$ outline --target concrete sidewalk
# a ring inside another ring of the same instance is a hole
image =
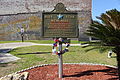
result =
[[[8,53],[0,53],[0,63],[6,63],[18,60],[19,59],[21,59]]]
[[[21,42],[17,43],[6,43],[0,44],[0,63],[7,63],[13,61],[17,61],[15,60],[21,59],[8,53],[10,51],[15,48],[20,47],[31,46],[36,44],[32,43],[26,42],[28,43],[24,42]]]
[[[6,43],[0,44],[0,49],[13,49],[18,47],[22,47],[35,45],[48,46],[52,46],[54,44],[40,44],[29,42],[18,42],[16,43]],[[70,46],[83,46],[80,44],[70,44]],[[65,46],[65,44],[62,45]]]
[[[0,49],[13,49],[18,47],[22,47],[29,46],[36,45],[36,43],[26,42],[17,42],[15,43],[6,43],[0,44]]]

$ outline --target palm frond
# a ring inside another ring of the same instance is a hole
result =
[[[98,50],[103,51],[105,50],[110,48],[108,47],[113,47],[120,46],[120,12],[115,9],[112,10],[108,11],[105,12],[107,13],[102,13],[100,17],[96,17],[100,20],[101,20],[101,22],[97,21],[93,21],[91,25],[90,24],[89,28],[85,34],[87,34],[87,35],[100,40],[99,42],[91,42],[87,43],[90,45],[88,46],[93,46],[95,47],[89,50],[96,49],[100,49]],[[86,47],[88,47],[87,45]]]

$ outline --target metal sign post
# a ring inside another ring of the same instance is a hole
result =
[[[58,56],[58,62],[59,68],[58,72],[59,74],[59,78],[62,78],[63,76],[63,67],[62,54],[65,54],[63,53],[68,52],[69,43],[69,39],[67,42],[64,42],[65,43],[68,45],[66,47],[63,51],[62,48],[62,44],[65,39],[66,38],[77,38],[78,36],[78,20],[77,16],[78,17],[76,12],[72,12],[67,10],[63,3],[58,3],[54,8],[54,10],[50,12],[43,12],[42,17],[42,27],[43,25],[42,29],[43,33],[42,31],[42,36],[45,38],[59,38],[59,40],[56,39],[55,43],[52,45],[54,45],[52,51],[53,54],[57,54]],[[58,52],[56,51],[57,43],[59,43],[59,48]]]
[[[22,42],[24,42],[24,38],[22,37],[24,37],[22,33],[21,35],[22,39]]]
[[[56,38],[54,39],[55,43],[53,45],[52,54],[55,55],[55,54],[58,55],[58,70],[59,78],[63,78],[63,64],[62,55],[67,52],[69,51],[68,48],[70,45],[70,39],[64,38]],[[62,49],[62,44],[64,43],[66,47],[65,49]],[[58,51],[56,51],[57,43],[59,46]]]
[[[22,42],[24,42],[24,29],[25,28],[21,27],[21,34]]]
[[[58,58],[59,70],[59,78],[62,78],[63,76],[63,65],[62,56],[61,51],[62,53],[62,42],[59,42],[59,48],[60,54],[58,54]]]

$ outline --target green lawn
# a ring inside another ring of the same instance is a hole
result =
[[[51,55],[51,53],[52,45],[51,47],[49,46],[32,46],[28,47],[25,47],[17,48],[11,51],[10,53],[20,58],[21,58],[21,59],[15,62],[8,63],[4,64],[0,64],[0,77],[10,73],[18,71],[35,65],[45,64],[56,63],[58,62],[58,56],[56,55]],[[93,63],[104,64],[116,66],[116,59],[114,58],[107,58],[107,52],[103,53],[100,53],[97,51],[96,50],[87,52],[86,54],[85,49],[86,48],[77,47],[71,47],[69,48],[70,52],[65,53],[63,56],[63,62],[66,63],[83,63],[81,62],[89,63]],[[113,56],[115,57],[115,53]]]
[[[18,42],[22,42],[20,41],[0,41],[0,45],[2,43],[11,43]]]
[[[45,44],[51,44],[55,42],[52,40],[26,40],[23,42],[30,42],[42,44],[44,43]],[[80,41],[80,42],[76,40],[71,40],[71,43],[74,44],[83,43],[83,41]],[[18,42],[22,42],[20,41],[0,41],[0,43],[9,43]]]

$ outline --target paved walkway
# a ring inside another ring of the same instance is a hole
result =
[[[36,44],[37,43],[25,42],[18,42],[14,43],[6,43],[0,44],[0,49],[13,49],[18,47],[31,46]]]
[[[0,53],[0,63],[6,63],[18,60],[19,59],[21,59],[8,53],[2,54],[4,53]]]
[[[29,42],[18,42],[16,43],[6,43],[0,44],[0,49],[13,49],[19,47],[29,46],[36,45],[48,46],[52,46],[52,44],[40,44]],[[71,46],[83,46],[80,44],[71,44]],[[64,44],[63,45],[64,47]]]
[[[17,61],[15,60],[21,59],[17,57],[10,54],[9,55],[9,51],[10,51],[15,48],[20,47],[29,46],[36,45],[33,43],[26,42],[28,43],[24,42],[23,43],[21,42],[17,43],[6,43],[0,44],[0,63],[7,63],[13,61]]]
[[[48,46],[52,46],[52,44],[40,44],[28,42],[18,42],[16,43],[6,43],[0,44],[0,63],[5,63],[13,61],[20,59],[20,58],[17,57],[10,54],[9,55],[9,51],[10,51],[15,48],[28,46],[37,45]],[[80,44],[71,44],[71,46],[83,46]],[[64,43],[63,46],[65,46]]]

